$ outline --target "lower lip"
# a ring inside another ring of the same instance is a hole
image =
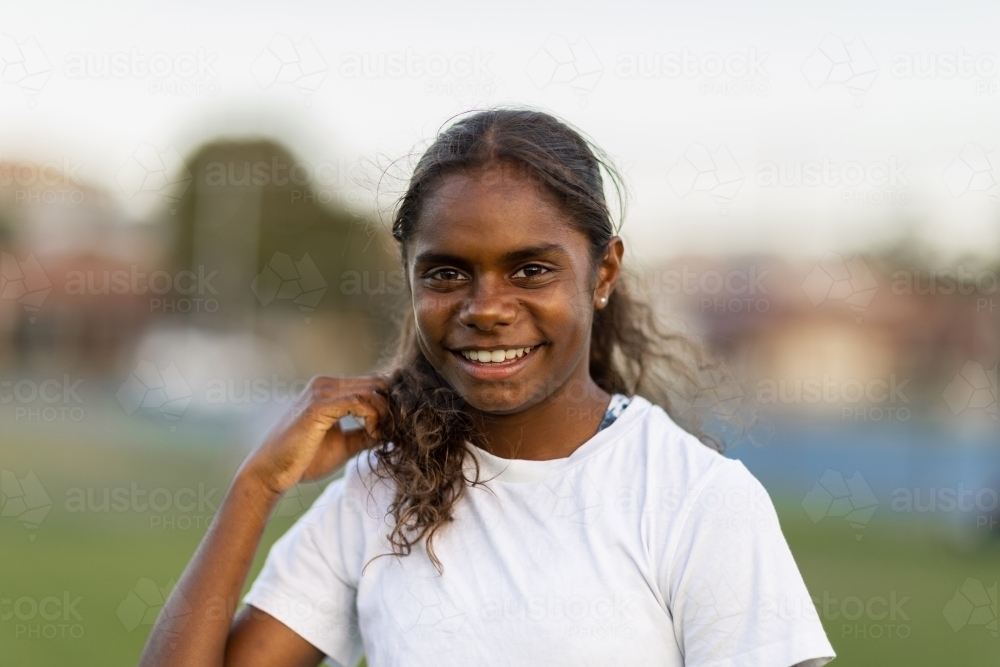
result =
[[[460,352],[453,352],[466,372],[478,379],[487,380],[494,380],[507,378],[520,371],[538,351],[541,345],[537,345],[522,356],[496,363],[480,363],[466,359]]]

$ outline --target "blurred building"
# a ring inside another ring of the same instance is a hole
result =
[[[213,339],[212,361],[226,369],[227,340],[259,339],[261,346],[283,350],[291,366],[285,373],[356,372],[369,368],[385,351],[404,284],[386,234],[373,221],[350,214],[333,191],[347,174],[328,164],[311,165],[294,159],[283,147],[268,141],[232,141],[208,144],[173,169],[179,174],[139,173],[136,189],[163,193],[161,204],[148,221],[127,221],[112,195],[84,185],[71,170],[24,162],[0,164],[0,212],[0,362],[4,367],[72,370],[116,374],[149,347],[143,343],[152,336],[169,359],[198,358],[197,351],[182,349],[192,340]],[[169,193],[156,179],[170,181]]]

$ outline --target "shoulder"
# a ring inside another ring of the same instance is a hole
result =
[[[661,407],[637,395],[626,411],[636,408],[632,426],[623,436],[630,441],[631,452],[644,468],[646,504],[648,509],[660,508],[669,513],[729,514],[734,510],[740,513],[749,512],[762,516],[770,516],[774,511],[769,497],[763,486],[740,461],[729,458],[707,445],[675,422]]]
[[[627,436],[634,446],[639,447],[645,460],[659,480],[668,481],[673,485],[681,484],[694,487],[706,483],[724,469],[729,468],[734,464],[743,466],[726,457],[683,428],[660,406],[652,403],[642,395],[634,395],[625,415],[634,410],[633,420],[634,424]]]

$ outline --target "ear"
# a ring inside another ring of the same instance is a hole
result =
[[[597,266],[597,277],[593,297],[595,309],[602,309],[606,307],[613,292],[620,274],[625,245],[619,236],[613,236],[608,242],[604,253]]]

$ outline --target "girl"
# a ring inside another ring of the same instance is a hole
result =
[[[619,282],[625,246],[613,229],[600,169],[621,183],[600,153],[571,128],[545,113],[497,109],[464,117],[442,133],[421,158],[392,221],[412,299],[392,373],[353,378],[316,377],[237,473],[218,514],[156,623],[141,661],[145,666],[316,665],[326,656],[336,664],[351,667],[365,654],[369,665],[729,665],[775,667],[825,664],[834,656],[764,489],[741,463],[725,458],[674,423],[669,391],[698,372],[670,349],[684,342],[659,333],[651,311],[630,298]],[[267,520],[282,494],[300,481],[322,477],[346,464],[344,476],[331,483],[310,510],[274,545],[235,622],[232,615]],[[345,416],[360,417],[365,428],[351,431],[340,426]]]

